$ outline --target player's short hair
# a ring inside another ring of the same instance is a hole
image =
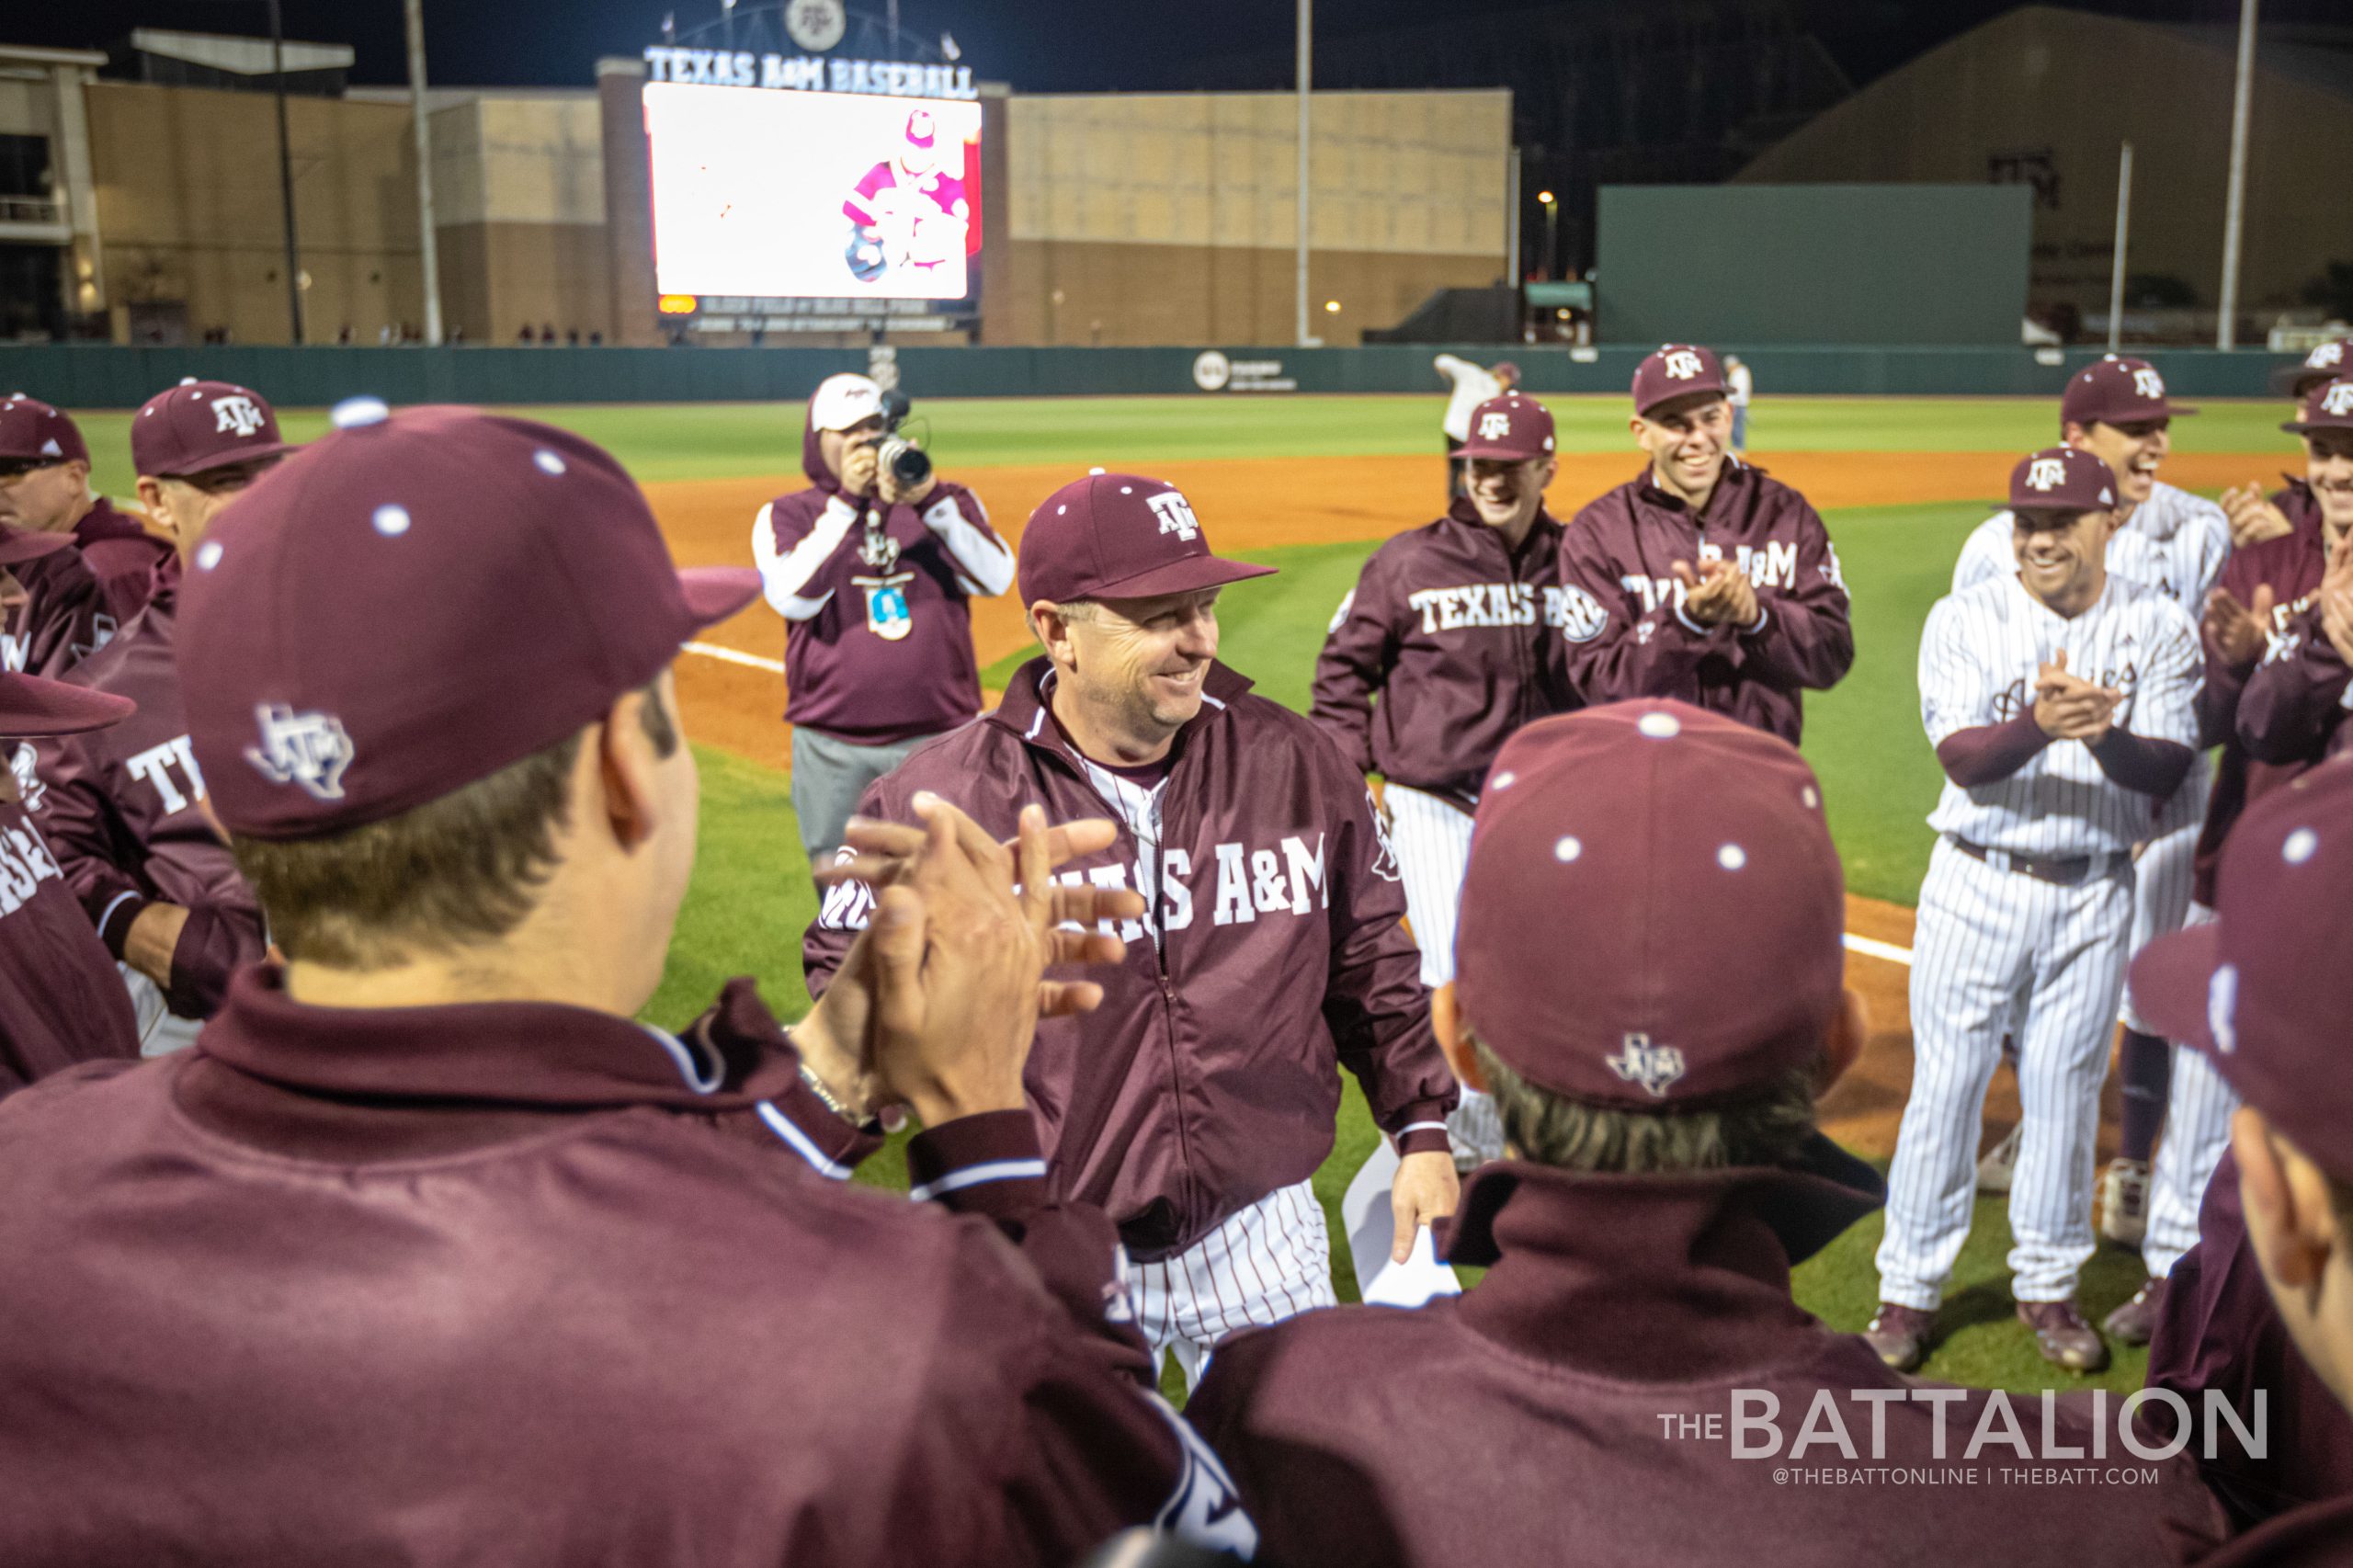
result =
[[[1692,1108],[1643,1112],[1587,1104],[1529,1085],[1475,1039],[1473,1050],[1498,1110],[1506,1139],[1520,1156],[1533,1163],[1573,1171],[1605,1174],[1664,1174],[1783,1164],[1794,1156],[1815,1131],[1816,1063],[1786,1071],[1755,1092]]]
[[[380,968],[506,937],[529,915],[556,864],[554,835],[568,824],[570,785],[585,732],[579,732],[452,792],[387,819],[313,838],[280,842],[232,835],[236,862],[263,906],[272,941],[288,958],[347,970]],[[662,702],[657,683],[642,687],[641,726],[658,756],[667,758],[681,743],[675,721]]]
[[[1055,611],[1063,620],[1071,622],[1092,622],[1098,619],[1100,608],[1097,600],[1081,597],[1054,603]]]

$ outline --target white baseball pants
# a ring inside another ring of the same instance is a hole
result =
[[[2231,1118],[2240,1100],[2202,1053],[2177,1042],[2172,1048],[2170,1089],[2165,1126],[2153,1165],[2149,1212],[2143,1246],[2143,1260],[2151,1278],[2166,1278],[2175,1263],[2199,1238],[2198,1213],[2207,1187],[2229,1142]],[[2214,914],[2202,905],[2191,905],[2188,924],[2211,923]]]
[[[1968,1234],[1974,1197],[1974,1166],[1984,1097],[2006,1032],[2018,1041],[2023,1136],[2009,1203],[2013,1295],[2020,1301],[2067,1301],[2096,1245],[2090,1216],[2098,1107],[2131,934],[2133,878],[2128,862],[2075,887],[2063,887],[1984,863],[1939,840],[1921,891],[1910,992],[1916,1062],[1890,1176],[1885,1235],[1877,1256],[1881,1300],[1922,1310],[1934,1310]]]
[[[2202,831],[2202,815],[2180,826],[2175,826],[2148,840],[2135,862],[2135,888],[2129,954],[2136,955],[2152,941],[2182,929],[2190,917],[2196,846]],[[2134,1010],[2128,990],[2120,1009],[2120,1022],[2134,1032],[2153,1034]]]
[[[1168,1259],[1128,1265],[1125,1279],[1136,1323],[1150,1346],[1155,1366],[1171,1354],[1184,1369],[1188,1389],[1197,1385],[1216,1342],[1245,1327],[1274,1324],[1305,1311],[1336,1305],[1326,1218],[1309,1180],[1277,1190],[1238,1212],[1190,1248]]]
[[[1398,858],[1411,930],[1421,951],[1423,983],[1436,989],[1454,977],[1454,949],[1461,889],[1466,873],[1474,818],[1459,805],[1430,793],[1391,782],[1383,786],[1382,799],[1390,818],[1392,844]],[[1463,1085],[1458,1108],[1447,1119],[1458,1165],[1467,1168],[1504,1157],[1504,1136],[1499,1115],[1490,1096]]]

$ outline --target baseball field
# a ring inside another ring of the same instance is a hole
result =
[[[1826,517],[1853,596],[1858,662],[1838,689],[1809,698],[1804,749],[1820,775],[1849,884],[1849,983],[1867,995],[1874,1028],[1867,1055],[1824,1107],[1827,1128],[1853,1149],[1881,1161],[1891,1153],[1912,1069],[1905,987],[1915,897],[1933,840],[1924,822],[1940,778],[1918,722],[1915,664],[1920,630],[1968,530],[1991,512],[2017,455],[2056,439],[2055,409],[2045,400],[1770,398],[1753,415],[1751,458],[1806,494]],[[1280,574],[1232,588],[1220,604],[1223,658],[1273,699],[1302,710],[1325,624],[1377,543],[1437,515],[1444,483],[1435,397],[1006,399],[918,404],[939,470],[974,487],[1009,539],[1038,500],[1092,464],[1146,472],[1186,489],[1217,550],[1280,567]],[[700,860],[652,1020],[681,1025],[733,973],[753,973],[781,1017],[805,1009],[799,938],[815,906],[787,793],[781,621],[757,603],[681,658],[677,676],[704,785]],[[801,485],[799,405],[564,406],[517,411],[572,428],[612,449],[642,482],[682,564],[750,564],[750,519],[763,501]],[[1982,1201],[1927,1375],[2018,1390],[2085,1384],[2043,1364],[2011,1313],[2004,1259],[2009,1239],[1998,1202]],[[2177,450],[2162,477],[2200,493],[2276,475],[2299,460],[2271,403],[2217,403],[2176,426]],[[1638,471],[1622,398],[1552,398],[1563,449],[1551,507],[1561,517]],[[1875,1299],[1872,1220],[1800,1270],[1798,1297],[1836,1327],[1861,1328]],[[974,606],[983,684],[997,690],[1032,648],[1012,597]],[[1376,1136],[1351,1086],[1335,1153],[1316,1183],[1344,1249],[1336,1203]],[[131,494],[125,415],[81,414],[105,494]],[[2095,1321],[2138,1288],[2138,1259],[2106,1247],[2085,1276],[2084,1306]],[[2016,1120],[2015,1089],[2005,1073],[1988,1107],[1989,1133]],[[2144,1357],[2122,1350],[2097,1385],[2138,1387]],[[872,1162],[861,1178],[903,1184],[904,1167],[888,1156]],[[290,438],[317,434],[324,413],[288,415]]]

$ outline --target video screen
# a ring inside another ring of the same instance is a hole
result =
[[[961,300],[968,297],[980,247],[979,160],[982,108],[977,102],[653,83],[642,89],[649,143],[656,282],[660,293],[710,296]]]

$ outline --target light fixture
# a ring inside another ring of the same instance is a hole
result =
[[[659,297],[657,303],[658,313],[665,315],[687,315],[696,313],[699,302],[696,296],[686,294],[665,294]]]
[[[1338,313],[1341,310],[1341,303],[1336,300],[1326,300],[1324,308],[1327,313]]]

